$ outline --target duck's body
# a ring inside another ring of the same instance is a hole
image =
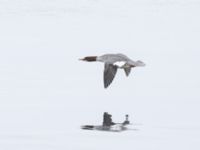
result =
[[[79,60],[81,60],[90,62],[95,61],[97,61],[105,63],[104,72],[104,87],[106,88],[110,85],[114,78],[116,74],[118,68],[124,69],[127,77],[130,74],[131,68],[139,66],[145,66],[145,64],[141,61],[134,61],[129,58],[123,54],[104,54],[106,55],[98,56],[89,56],[82,59]]]

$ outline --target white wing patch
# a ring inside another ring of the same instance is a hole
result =
[[[115,65],[119,67],[121,67],[125,65],[127,63],[123,61],[118,61],[113,64],[114,65]]]

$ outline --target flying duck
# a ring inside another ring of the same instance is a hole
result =
[[[131,71],[131,68],[138,67],[146,66],[144,65],[146,64],[139,60],[138,61],[134,61],[127,57],[126,55],[122,54],[105,54],[101,56],[88,56],[81,59],[78,59],[83,61],[92,62],[96,61],[103,62],[105,64],[104,69],[104,88],[107,88],[112,82],[117,72],[117,68],[124,69],[126,75],[127,77],[130,73]]]

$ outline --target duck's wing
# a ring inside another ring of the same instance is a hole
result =
[[[112,82],[116,74],[117,70],[117,66],[110,64],[105,63],[104,70],[104,88],[107,88]]]
[[[124,69],[126,76],[130,76],[129,75],[131,71],[131,67],[127,68],[124,68]]]

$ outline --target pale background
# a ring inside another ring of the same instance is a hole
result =
[[[140,150],[190,150],[200,150],[200,73],[199,69],[200,63],[200,0],[194,0],[64,0],[0,0],[0,150],[103,150],[111,149],[120,150],[124,149],[129,150],[135,149]],[[142,60],[148,65],[143,68],[135,68],[127,79],[123,70],[119,70],[113,84],[107,89],[103,89],[103,63],[89,63],[77,61],[79,58],[89,55],[101,55],[107,53],[123,53],[135,60]],[[129,113],[131,122],[133,123],[132,130],[119,133],[112,133],[96,131],[86,131],[79,129],[82,124],[101,124],[103,111],[111,113],[115,122],[120,122],[124,120],[124,115]]]

